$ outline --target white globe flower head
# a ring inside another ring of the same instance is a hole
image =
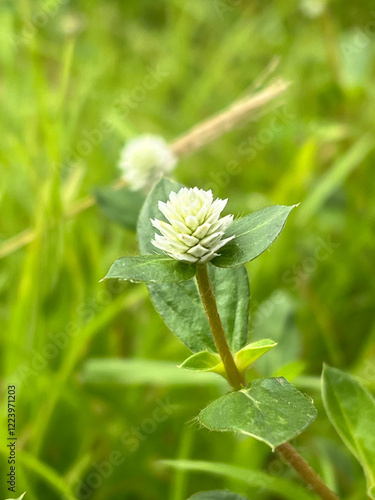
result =
[[[217,199],[213,201],[213,195],[211,190],[207,191],[195,187],[191,189],[183,188],[177,193],[171,192],[167,203],[159,202],[158,207],[170,224],[157,219],[151,220],[153,226],[161,232],[162,236],[156,233],[152,244],[165,252],[174,259],[189,263],[206,263],[218,255],[216,252],[228,242],[234,238],[234,236],[222,239],[224,233],[233,221],[233,214],[220,218],[220,215],[228,200]]]
[[[123,173],[123,178],[128,182],[130,187],[135,190],[144,189],[150,189],[162,176],[170,173],[177,163],[177,159],[168,146],[166,142],[162,137],[153,135],[143,135],[129,141],[122,150],[119,166]]]

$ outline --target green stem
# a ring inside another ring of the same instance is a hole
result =
[[[213,288],[209,277],[207,265],[205,264],[197,265],[197,272],[196,277],[200,294],[209,323],[216,347],[224,365],[229,383],[235,391],[242,388],[240,387],[246,386],[246,380],[239,372],[229,347],[225,333],[218,310]]]
[[[295,470],[306,483],[324,500],[339,500],[339,497],[324,483],[320,477],[290,443],[286,442],[276,448],[276,450]]]
[[[226,372],[228,380],[234,390],[239,390],[246,385],[246,380],[239,372],[229,347],[225,333],[218,310],[213,288],[209,277],[207,265],[198,265],[196,277],[200,294],[218,352],[223,362]],[[290,443],[285,443],[275,448],[278,452],[296,471],[305,482],[324,500],[339,500],[339,497],[329,489],[319,476]]]

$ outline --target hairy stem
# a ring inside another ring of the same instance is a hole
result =
[[[339,500],[339,497],[324,483],[320,477],[310,466],[291,444],[287,442],[277,447],[276,450],[295,470],[300,476],[313,490],[322,500]]]
[[[201,297],[217,350],[222,360],[227,374],[228,380],[234,390],[239,390],[242,386],[246,386],[246,380],[240,374],[236,365],[229,347],[225,333],[217,307],[216,301],[211,281],[208,273],[208,269],[206,264],[197,265],[197,272],[196,277]]]

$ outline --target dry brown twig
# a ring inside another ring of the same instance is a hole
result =
[[[199,149],[209,144],[226,133],[237,127],[245,124],[252,117],[254,112],[261,109],[265,105],[284,93],[291,84],[287,81],[280,79],[271,84],[265,89],[235,101],[229,108],[200,123],[183,135],[175,140],[170,145],[171,149],[177,157],[181,158],[192,154]],[[0,259],[14,252],[35,240],[37,236],[37,232],[33,228],[29,228],[8,239],[0,245]],[[70,218],[95,205],[96,199],[92,196],[87,196],[74,203],[64,214],[64,218]],[[112,184],[114,189],[119,189],[126,185],[123,179],[119,179]]]

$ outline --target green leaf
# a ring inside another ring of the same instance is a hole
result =
[[[193,352],[198,352],[206,350],[212,351],[216,350],[212,336],[200,298],[195,279],[181,283],[163,284],[148,284],[148,288],[150,296],[155,308],[172,332]]]
[[[202,351],[192,355],[183,362],[179,367],[190,371],[201,372],[211,372],[219,374],[226,378],[226,371],[219,355],[218,354],[206,351]],[[253,363],[264,354],[277,345],[278,344],[269,339],[263,339],[250,344],[249,344],[235,354],[235,359],[236,365],[241,373],[245,373],[251,364]]]
[[[179,367],[185,369],[189,371],[200,372],[212,372],[220,374],[225,376],[225,369],[220,357],[218,354],[206,351],[202,351],[192,355],[183,362]]]
[[[252,382],[251,387],[225,395],[212,403],[200,412],[198,419],[201,424],[211,430],[222,431],[233,431],[254,437],[274,448],[300,434],[316,417],[316,409],[310,401],[284,378],[273,378],[271,379],[257,379]]]
[[[193,352],[208,351],[216,351],[214,343],[195,280],[180,283],[148,285],[151,299],[156,309],[168,326],[187,346]],[[234,269],[220,269],[210,264],[209,270],[216,296],[219,311],[231,350],[235,352],[245,346],[247,341],[249,314],[250,291],[246,267],[241,267]],[[139,218],[137,231],[140,250],[142,254],[156,250],[151,243],[155,233],[150,221],[151,217],[166,220],[158,208],[158,201],[167,201],[171,191],[177,191],[184,186],[163,178],[158,183],[146,199]]]
[[[225,237],[236,235],[234,239],[226,244],[220,251],[220,255],[212,260],[213,265],[220,267],[236,267],[246,263],[256,258],[270,246],[280,233],[291,211],[297,205],[289,206],[276,205],[256,212],[235,220],[229,227],[225,233]]]
[[[278,344],[272,340],[268,339],[262,339],[247,345],[235,354],[235,361],[238,368],[241,373],[245,373],[250,366],[252,364],[259,358]]]
[[[16,499],[15,500],[22,500],[24,497],[26,493],[25,491],[21,496]],[[9,500],[13,500],[15,499],[6,499]]]
[[[143,256],[125,257],[117,259],[111,267],[108,273],[104,279],[118,279],[136,282],[169,283],[174,283],[191,279],[195,275],[196,269],[194,265],[179,262],[166,256],[156,255],[141,255]]]
[[[187,346],[193,353],[207,350],[217,352],[195,280],[182,283],[165,285],[161,284],[152,284],[148,285],[151,299],[156,309],[168,326]],[[209,271],[216,297],[218,308],[231,351],[235,352],[243,347],[247,343],[250,292],[246,268],[242,267],[234,269],[220,269],[209,264]]]
[[[145,195],[139,191],[133,191],[126,187],[120,189],[108,188],[109,187],[97,189],[94,193],[97,203],[103,214],[111,220],[132,231],[136,231],[137,222],[142,206],[145,200]]]
[[[248,500],[248,499],[238,494],[231,492],[227,490],[218,490],[214,491],[207,491],[198,493],[189,498],[188,500]]]
[[[325,408],[329,418],[341,438],[363,467],[366,475],[368,487],[368,495],[375,500],[375,401],[369,392],[352,376],[340,370],[326,366],[323,370],[322,381],[322,395]]]

